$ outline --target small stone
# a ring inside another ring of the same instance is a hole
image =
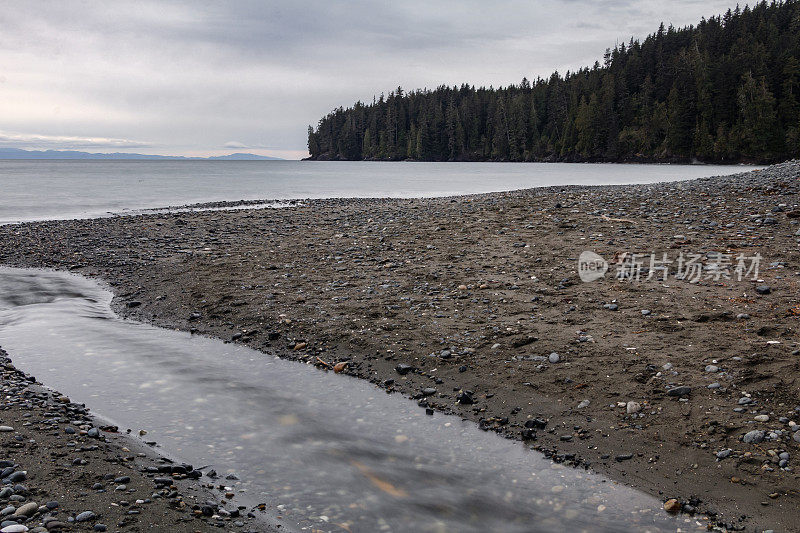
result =
[[[617,311],[619,307],[618,305],[613,303],[608,303],[610,304],[604,304],[603,307],[608,310],[613,311]]]
[[[710,373],[714,373],[718,372],[719,369],[718,366],[714,365],[707,365],[705,368],[705,372]]]
[[[640,311],[643,316],[649,316],[651,313],[651,311],[647,309],[644,309]]]
[[[587,407],[590,405],[590,401],[588,400],[584,400],[580,402],[577,407],[578,409],[582,409]]]
[[[29,531],[28,527],[24,525],[20,524],[14,524],[6,526],[0,529],[0,533],[24,533]]]
[[[8,476],[6,479],[12,483],[16,483],[21,481],[25,481],[27,478],[27,471],[16,471]]]
[[[756,292],[760,295],[766,295],[771,293],[771,289],[769,286],[765,285],[761,285],[756,287]]]
[[[461,391],[457,396],[456,401],[460,404],[465,405],[474,404],[475,402],[472,396],[472,391]]]
[[[664,504],[664,508],[667,512],[674,513],[679,512],[681,508],[681,504],[678,500],[674,499],[669,499]]]
[[[742,439],[744,443],[755,444],[761,443],[765,437],[765,432],[761,430],[752,430],[744,435]]]
[[[742,396],[744,397],[739,398],[738,403],[740,405],[746,405],[752,403],[753,400],[750,398],[746,396]]]
[[[396,372],[401,375],[405,375],[412,371],[413,367],[407,364],[406,364],[400,363],[402,364],[398,364],[395,368]]]
[[[91,520],[95,518],[96,516],[94,512],[90,511],[84,511],[76,516],[75,519],[76,522],[83,522]]]
[[[549,362],[553,364],[558,363],[561,359],[558,353],[554,352],[548,356],[548,358]]]
[[[30,502],[23,505],[18,508],[14,514],[16,516],[29,516],[35,513],[38,508],[38,504],[35,502]]]
[[[0,432],[13,432],[14,430],[14,428],[10,426],[7,426],[4,425],[0,426]]]
[[[680,397],[689,395],[691,392],[691,387],[687,386],[678,386],[680,387],[675,387],[668,390],[667,393],[668,396]]]
[[[637,402],[633,401],[629,401],[626,405],[626,410],[627,414],[633,414],[637,413],[642,410],[641,409],[641,405]]]
[[[99,523],[94,525],[93,530],[97,532],[103,532],[107,531],[107,526],[103,524],[99,524]]]
[[[754,417],[754,420],[758,422],[768,422],[769,420],[769,416],[764,414],[760,415],[758,415]]]
[[[716,453],[717,460],[718,459],[724,459],[728,457],[732,454],[732,450],[730,449],[725,449]]]

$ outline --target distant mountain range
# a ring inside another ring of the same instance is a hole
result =
[[[222,156],[202,157],[168,156],[131,153],[91,153],[79,151],[63,150],[47,150],[43,151],[12,148],[0,148],[0,159],[72,159],[113,160],[282,160],[281,158],[245,153],[234,153]]]

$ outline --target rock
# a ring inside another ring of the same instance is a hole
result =
[[[470,391],[461,391],[457,396],[456,401],[460,404],[465,405],[474,404],[475,402],[472,395],[473,393]]]
[[[14,524],[6,526],[0,529],[0,533],[24,533],[29,531],[28,527],[24,525],[20,524]]]
[[[534,419],[526,420],[524,424],[525,428],[541,429],[545,429],[547,422],[541,419],[536,418]]]
[[[744,435],[742,439],[744,443],[755,444],[761,443],[765,437],[765,432],[761,430],[752,430]]]
[[[587,407],[590,405],[590,401],[588,400],[584,400],[580,402],[577,407],[578,409],[582,409]]]
[[[710,373],[714,373],[718,372],[719,369],[718,366],[714,365],[707,365],[705,368],[705,372]]]
[[[681,508],[681,504],[678,500],[674,499],[669,499],[664,504],[664,508],[667,512],[674,513],[679,512]]]
[[[764,414],[762,415],[758,415],[754,417],[754,420],[758,422],[768,422],[769,420],[769,416]]]
[[[716,453],[717,460],[718,459],[724,459],[728,457],[732,454],[732,450],[730,449],[725,449]]]
[[[628,453],[624,453],[626,454],[620,454],[615,456],[615,460],[618,462],[626,461],[632,459],[633,455],[634,454]]]
[[[93,530],[97,532],[103,532],[107,531],[107,526],[103,524],[99,524],[99,523],[94,525]]]
[[[751,398],[744,396],[740,398],[739,397],[738,404],[741,405],[746,405],[752,403],[753,401]]]
[[[348,363],[346,362],[340,362],[333,366],[333,368],[335,373],[340,373],[345,370],[346,367]]]
[[[666,364],[662,365],[662,369],[667,371],[672,369],[673,368],[673,364],[671,363],[664,363]]]
[[[87,434],[89,437],[98,438],[100,435],[100,433],[98,429],[96,428],[92,428],[88,430]]]
[[[633,401],[629,401],[626,405],[626,410],[627,414],[633,414],[638,413],[642,409],[641,405],[637,402]]]
[[[549,362],[554,364],[559,362],[561,359],[558,353],[554,352],[548,356],[548,358]]]
[[[405,375],[412,371],[413,367],[411,365],[400,363],[402,364],[398,364],[395,368],[396,372],[401,375]]]
[[[0,432],[13,432],[14,430],[14,428],[10,426],[7,426],[4,425],[0,426]]]
[[[645,316],[649,316],[651,313],[652,312],[648,309],[642,309],[641,312],[642,315]]]
[[[742,320],[746,320],[750,318],[750,315],[746,313],[739,313],[741,314],[737,314],[736,318]]]
[[[760,295],[767,295],[771,293],[771,289],[769,286],[765,285],[761,285],[756,287],[756,292]]]
[[[619,308],[618,304],[610,303],[608,304],[604,304],[603,307],[604,308],[611,311],[617,311]]]
[[[83,522],[91,520],[95,518],[96,516],[94,512],[90,511],[84,511],[76,516],[75,519],[76,522]]]
[[[27,471],[17,471],[9,475],[6,479],[12,483],[16,483],[21,481],[25,481],[27,478]]]
[[[17,508],[14,514],[16,516],[30,516],[36,512],[38,508],[38,504],[35,502],[29,502]]]
[[[690,394],[692,390],[690,386],[680,386],[669,389],[667,392],[667,396],[679,397],[686,396]]]

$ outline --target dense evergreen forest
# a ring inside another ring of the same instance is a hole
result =
[[[309,127],[308,148],[313,160],[536,161],[648,161],[771,162],[800,156],[800,0],[783,0],[736,9],[682,29],[661,27],[641,42],[635,39],[607,51],[602,63],[568,73],[495,89],[465,85],[407,92],[400,87],[368,104],[359,102],[349,109],[338,108],[320,120],[316,129]]]

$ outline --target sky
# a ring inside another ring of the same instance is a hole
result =
[[[594,64],[608,47],[653,33],[662,21],[680,28],[736,6],[731,1],[703,0],[517,0],[287,1],[149,1],[5,0],[0,3],[0,147],[203,156],[245,152],[295,159],[306,157],[307,128],[337,106],[347,107],[402,86],[405,90],[465,83],[495,87]]]

